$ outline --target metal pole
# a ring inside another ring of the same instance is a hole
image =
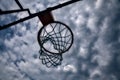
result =
[[[16,4],[17,3],[21,10],[25,10],[24,9],[19,1],[20,0],[15,0]],[[27,12],[28,10],[29,16],[31,14],[28,8]]]
[[[21,10],[23,10],[24,9],[18,0],[15,0],[16,4],[17,3]]]
[[[72,0],[67,2],[66,2],[62,4],[56,5],[58,6],[50,7],[47,9],[50,10],[50,11],[58,9],[71,4],[79,1],[83,1],[81,0]]]
[[[28,11],[30,9],[24,9],[22,10],[15,10],[5,11],[1,11],[0,14],[1,15],[13,13],[18,12],[24,11]]]
[[[56,6],[47,8],[46,10],[38,12],[38,13],[31,14],[30,16],[26,17],[14,22],[8,24],[3,26],[0,26],[0,30],[2,30],[14,25],[24,21],[35,17],[40,15],[45,12],[49,12],[53,10],[55,10],[59,8],[61,8],[70,4],[74,3],[78,1],[83,1],[81,0],[72,0],[67,2],[66,2],[62,4],[60,4]]]

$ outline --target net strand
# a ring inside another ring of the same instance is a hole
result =
[[[43,60],[42,61],[42,64],[46,65],[48,67],[56,67],[62,63],[62,55],[54,55],[56,54],[52,55],[47,54],[47,52],[43,50],[40,50],[40,54],[39,59]]]
[[[63,59],[62,57],[62,53],[66,50],[69,45],[71,45],[71,40],[72,38],[70,32],[68,32],[69,30],[63,25],[59,24],[59,26],[57,23],[53,26],[51,23],[50,26],[52,29],[52,30],[48,32],[47,29],[47,27],[43,28],[42,35],[40,35],[41,45],[42,45],[39,53],[40,53],[39,59],[43,60],[42,61],[42,64],[46,65],[48,67],[56,67],[61,64]],[[59,53],[61,54],[52,53],[52,54],[49,52],[45,50],[44,51],[43,45],[48,41],[50,41],[52,44],[54,49],[58,51],[58,53]],[[56,28],[58,26],[57,30],[56,32]],[[61,34],[64,33],[63,35]]]

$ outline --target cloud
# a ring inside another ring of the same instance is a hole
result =
[[[72,47],[67,53],[63,54],[63,59],[62,65],[57,68],[46,68],[43,64],[42,66],[41,62],[38,57],[39,57],[39,53],[38,52],[40,48],[37,42],[37,34],[38,30],[42,27],[42,25],[37,18],[32,19],[16,25],[9,28],[0,32],[0,79],[3,80],[48,80],[46,79],[54,80],[58,79],[59,80],[119,80],[120,78],[119,76],[120,72],[120,63],[119,65],[120,58],[119,51],[120,53],[119,47],[120,49],[120,26],[119,17],[120,11],[119,0],[94,0],[88,1],[90,0],[86,0],[79,2],[57,10],[52,12],[55,18],[55,20],[63,22],[70,26],[74,34],[74,43]],[[32,1],[34,0],[27,1],[29,0],[21,0],[22,6],[23,4],[25,8],[30,8],[32,13],[42,10],[44,10],[46,7],[58,4],[59,1],[52,0],[54,1],[52,2],[57,2],[55,4],[49,1],[40,0]],[[6,4],[2,0],[0,7],[2,9],[3,9],[7,10],[15,7],[14,5],[10,8],[9,9],[9,4],[6,8],[2,3]],[[27,15],[26,13],[22,13],[17,15],[17,19],[21,17],[23,17]],[[6,16],[0,16],[3,21],[3,22],[7,22],[5,17]],[[15,19],[15,18],[11,17],[16,15],[12,15],[8,18],[12,18],[10,19],[6,19],[9,21]],[[1,22],[0,22],[1,25],[3,23]]]
[[[0,0],[0,9],[4,11],[9,10],[19,9],[18,5],[16,4],[14,0],[4,1],[5,0]],[[11,7],[11,5],[12,5],[12,6]]]

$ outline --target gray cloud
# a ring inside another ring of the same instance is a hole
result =
[[[29,20],[3,31],[0,31],[0,79],[3,80],[48,80],[46,79],[55,80],[108,80],[119,80],[120,78],[119,76],[120,72],[120,62],[119,64],[120,59],[119,52],[120,52],[119,47],[120,49],[120,26],[119,17],[120,11],[119,0],[84,0],[84,1],[76,3],[53,12],[55,19],[65,23],[70,26],[74,34],[74,43],[72,47],[67,53],[63,55],[64,61],[63,59],[62,65],[57,68],[47,68],[43,65],[42,65],[40,60],[38,59],[39,53],[38,54],[39,48],[39,46],[36,39],[37,33],[42,23],[38,23],[38,19],[36,18]],[[60,0],[58,2],[54,0],[50,1],[42,1],[44,0],[39,1],[35,1],[31,0],[31,2],[27,0],[21,0],[22,5],[27,4],[23,7],[28,7],[35,12],[45,9],[49,4],[49,6],[57,4]],[[3,10],[4,6],[0,4],[0,7],[1,9],[1,5]],[[57,3],[53,4],[52,5],[52,1]],[[18,14],[17,18],[21,17]],[[8,9],[8,7],[4,9]],[[2,24],[1,21],[0,24]]]

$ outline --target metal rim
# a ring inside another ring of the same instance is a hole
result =
[[[71,47],[73,43],[74,38],[73,37],[73,33],[71,29],[65,24],[61,22],[57,21],[55,21],[51,23],[50,24],[55,23],[61,24],[65,26],[69,31],[71,35],[71,39],[72,37],[71,42],[71,43],[69,47],[64,51],[60,53],[54,53],[50,51],[43,47],[42,43],[41,42],[40,37],[41,33],[45,26],[46,28],[47,25],[42,27],[38,32],[37,39],[40,46],[42,48],[47,52],[51,53],[52,54],[62,54],[69,50]],[[48,24],[48,25],[49,25],[49,24]]]

